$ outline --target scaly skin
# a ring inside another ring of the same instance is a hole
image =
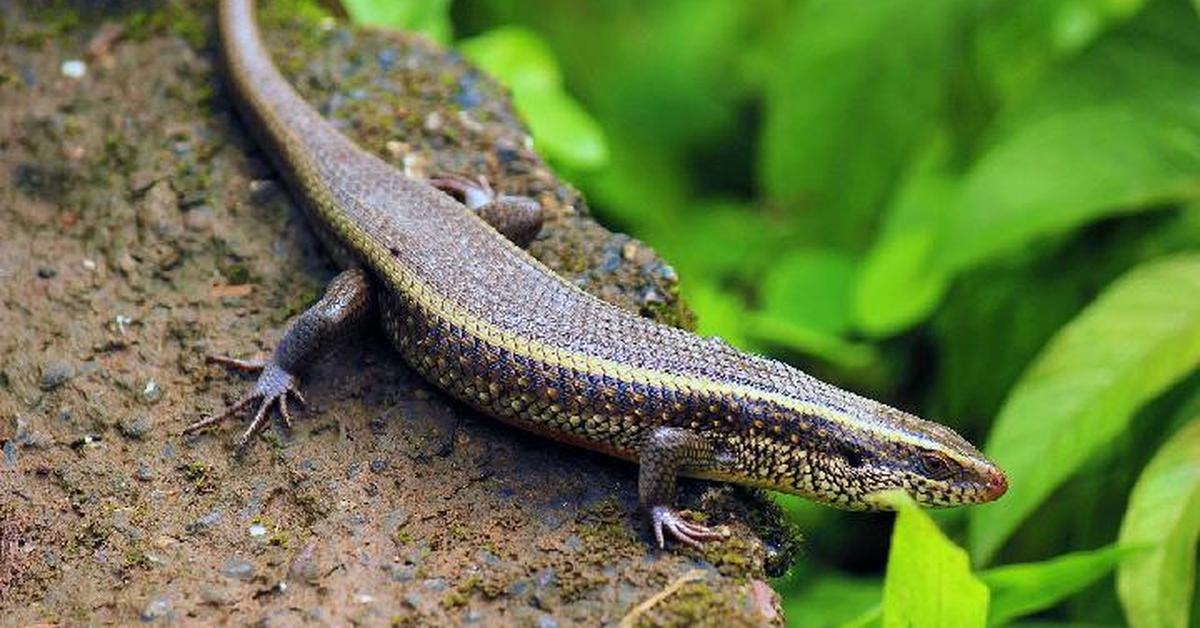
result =
[[[261,401],[246,438],[252,437],[272,403],[284,410],[300,367],[313,355],[372,302],[390,341],[412,367],[453,397],[507,423],[562,441],[640,463],[639,495],[661,545],[664,531],[685,543],[696,544],[720,534],[681,518],[671,507],[677,474],[793,492],[846,510],[882,507],[873,497],[882,490],[903,489],[924,506],[950,506],[991,501],[1007,490],[1003,473],[953,430],[824,383],[782,363],[741,352],[722,342],[645,320],[598,300],[566,282],[489,226],[484,219],[429,183],[413,180],[351,143],[302,100],[276,70],[258,35],[250,0],[222,0],[219,25],[227,75],[241,111],[338,262],[351,269],[338,279],[335,291],[295,321],[249,397],[231,411]],[[462,178],[443,184],[468,195]],[[189,430],[215,423],[228,413],[192,425]]]

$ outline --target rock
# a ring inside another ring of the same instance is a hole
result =
[[[45,391],[49,391],[57,388],[68,381],[75,376],[75,368],[71,363],[61,360],[53,360],[46,363],[43,367],[40,385],[41,389]]]
[[[123,435],[131,439],[140,440],[144,438],[153,428],[153,424],[150,418],[145,415],[139,415],[125,420],[120,425],[120,430]]]
[[[140,612],[140,617],[143,622],[150,622],[162,619],[170,620],[173,615],[172,603],[170,597],[166,594],[157,594],[152,596]]]
[[[255,569],[254,564],[243,558],[239,558],[235,557],[228,560],[220,569],[220,573],[229,578],[246,581],[250,580],[254,577]]]
[[[187,524],[185,527],[188,532],[192,534],[198,534],[206,532],[221,522],[222,516],[220,511],[215,510],[206,514],[199,519]]]

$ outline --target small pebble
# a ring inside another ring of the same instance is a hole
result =
[[[63,76],[75,79],[80,79],[87,75],[87,64],[81,60],[73,60],[64,61],[61,66],[61,72]]]
[[[43,373],[40,385],[42,390],[47,391],[57,388],[75,376],[75,369],[70,363],[63,361],[51,361],[43,367]]]
[[[156,380],[152,378],[146,381],[141,390],[140,397],[142,402],[148,404],[153,404],[162,398],[162,390]]]
[[[401,583],[413,580],[415,573],[415,567],[404,565],[393,565],[390,570],[391,579],[395,582]]]
[[[135,477],[140,481],[147,482],[154,479],[154,472],[152,467],[148,464],[143,462],[139,464]]]
[[[6,441],[3,447],[3,451],[5,463],[9,468],[15,467],[16,464],[17,452],[15,440],[11,440]]]
[[[145,437],[153,428],[153,424],[147,416],[143,415],[139,415],[121,423],[120,428],[122,434],[131,439],[139,440]]]
[[[558,623],[551,616],[543,614],[544,615],[539,616],[536,622],[537,628],[558,628]]]
[[[565,545],[569,552],[579,552],[583,547],[583,542],[579,536],[572,534],[565,539]]]
[[[90,259],[83,259],[82,264],[83,268],[90,271],[94,271],[97,269],[97,265],[95,261]]]
[[[375,473],[381,473],[387,469],[389,465],[387,461],[383,459],[375,459],[370,462],[370,470]]]
[[[207,531],[219,523],[221,519],[221,513],[218,511],[212,511],[199,519],[185,526],[188,532],[195,534],[201,533]]]
[[[193,232],[201,233],[210,231],[215,220],[212,208],[206,205],[202,205],[191,209],[184,214],[183,219],[183,223],[186,229]]]
[[[201,587],[199,594],[202,601],[213,606],[225,606],[233,604],[237,602],[239,598],[227,587],[214,585],[208,585]]]
[[[141,611],[140,616],[141,620],[145,622],[151,622],[166,617],[171,614],[172,608],[170,599],[165,594],[152,597]]]
[[[254,565],[249,561],[243,558],[231,558],[220,568],[220,573],[226,577],[245,581],[253,578],[255,570]]]
[[[432,591],[439,592],[445,590],[447,587],[445,580],[438,578],[424,580],[422,584],[425,589]]]
[[[267,527],[257,523],[250,526],[248,532],[251,537],[259,537],[267,535]]]

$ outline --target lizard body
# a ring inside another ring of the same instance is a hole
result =
[[[670,507],[678,474],[739,483],[799,494],[849,510],[880,507],[870,496],[887,489],[903,489],[924,505],[947,506],[991,501],[1007,490],[1003,473],[953,430],[827,384],[785,364],[631,314],[591,296],[553,273],[500,233],[510,233],[484,210],[475,212],[429,183],[409,178],[343,136],[300,97],[275,68],[259,36],[250,0],[221,0],[219,22],[226,73],[241,112],[338,263],[349,269],[333,281],[324,298],[294,321],[269,363],[236,365],[264,369],[254,389],[225,413],[190,425],[188,431],[207,426],[258,401],[257,413],[241,442],[253,436],[275,403],[290,425],[287,398],[298,395],[297,375],[327,341],[374,311],[386,335],[408,364],[451,396],[495,418],[536,433],[640,463],[639,496],[662,546],[663,532],[692,545],[718,535],[715,531],[684,520]],[[461,190],[468,186],[460,179],[439,187]]]

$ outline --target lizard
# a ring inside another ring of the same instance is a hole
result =
[[[850,511],[888,509],[880,494],[899,489],[927,508],[992,502],[1007,491],[1006,474],[953,429],[828,384],[782,362],[739,350],[722,341],[654,322],[593,297],[537,261],[522,248],[540,227],[540,208],[533,200],[496,194],[485,181],[452,176],[416,181],[353,143],[303,100],[275,67],[258,31],[252,0],[220,0],[218,20],[224,72],[240,114],[277,169],[334,261],[344,270],[331,281],[320,299],[291,322],[269,358],[255,361],[216,358],[225,365],[258,372],[257,381],[238,402],[185,428],[189,434],[253,409],[253,418],[236,442],[240,451],[270,420],[274,408],[290,429],[289,399],[302,403],[299,377],[310,364],[348,331],[374,318],[406,364],[453,399],[517,428],[637,463],[638,502],[661,549],[669,538],[694,547],[728,532],[693,521],[673,505],[677,477],[684,476],[787,492]]]

